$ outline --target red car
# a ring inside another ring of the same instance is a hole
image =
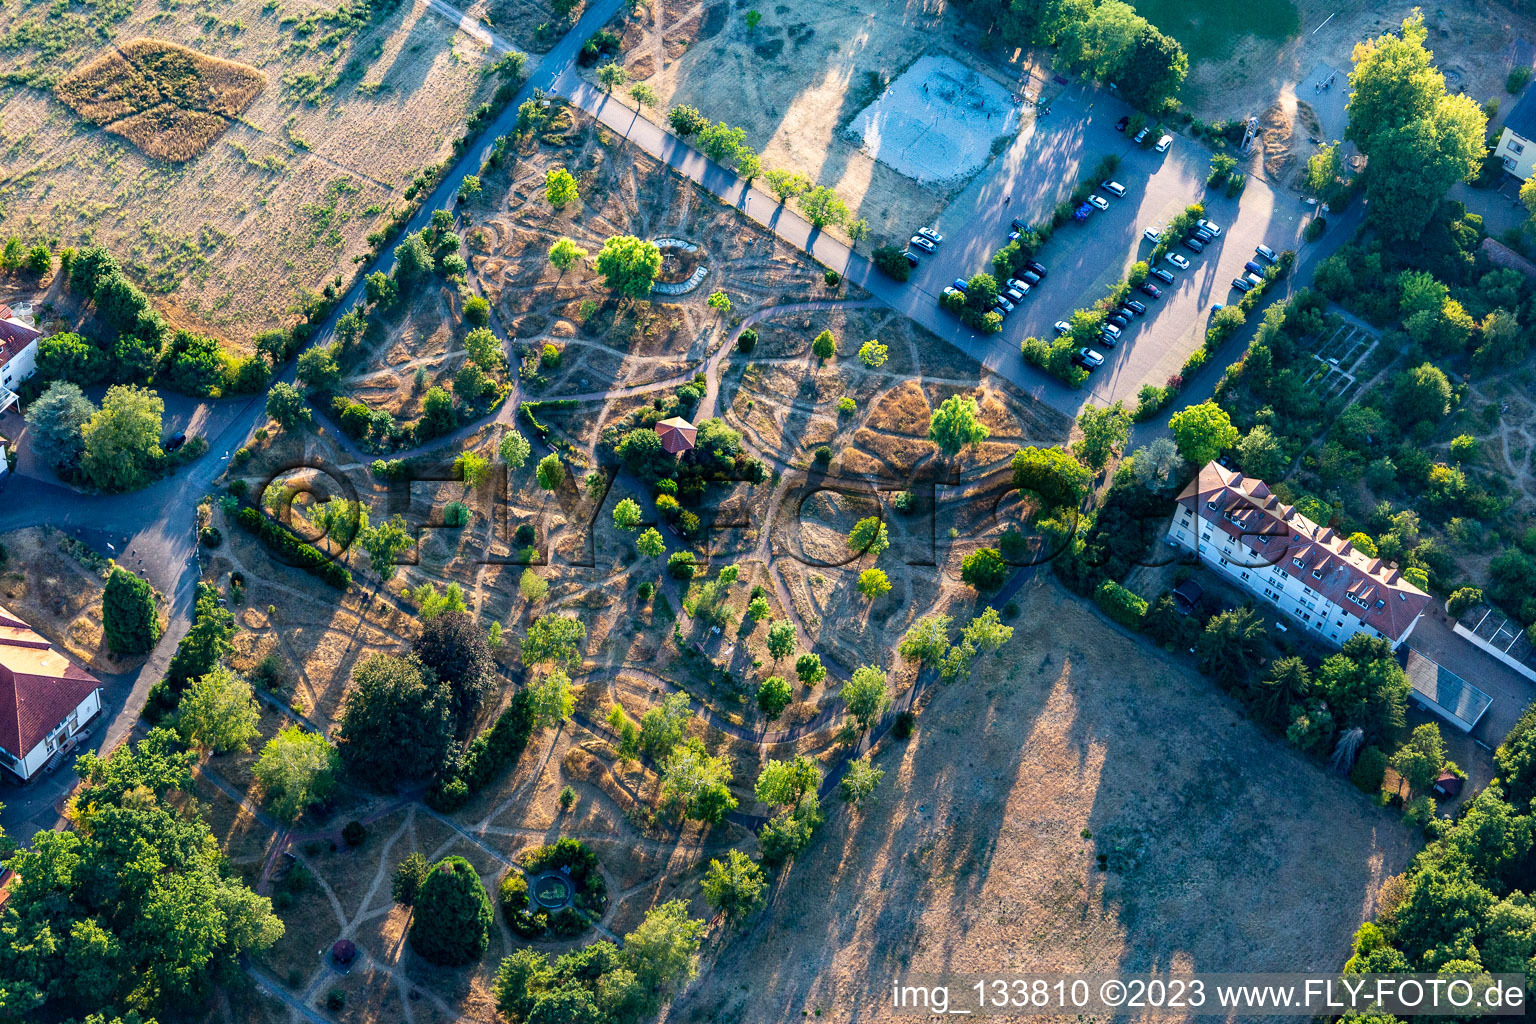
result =
[[[1149,282],[1144,282],[1140,287],[1141,292],[1154,299],[1159,298],[1161,293],[1157,287]]]

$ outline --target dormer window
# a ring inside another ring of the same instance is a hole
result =
[[[1345,596],[1352,602],[1362,608],[1368,607],[1367,602],[1358,596],[1352,593],[1350,593]]]
[[[1260,535],[1258,539],[1263,545],[1268,545],[1270,541],[1269,535]]]
[[[1305,568],[1305,563],[1301,557],[1293,557],[1292,559],[1293,565],[1299,568]]]
[[[1316,579],[1321,580],[1323,576],[1322,569],[1314,569],[1311,574],[1315,580]]]
[[[1208,509],[1213,510],[1217,510],[1218,506],[1218,501],[1215,499],[1211,499],[1207,504]]]

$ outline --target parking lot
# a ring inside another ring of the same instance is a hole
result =
[[[1092,90],[1075,87],[1054,101],[1049,115],[1027,126],[1013,145],[943,212],[937,226],[946,239],[934,255],[924,255],[908,284],[910,313],[1055,408],[1073,414],[1085,402],[1133,401],[1143,383],[1163,384],[1202,342],[1213,304],[1238,301],[1230,285],[1261,242],[1278,251],[1299,246],[1300,234],[1313,210],[1298,197],[1252,177],[1240,198],[1207,197],[1204,183],[1211,152],[1180,135],[1166,155],[1140,148],[1113,126],[1129,108]],[[1197,200],[1206,204],[1206,216],[1225,229],[1200,255],[1178,248],[1192,263],[1186,272],[1167,267],[1177,278],[1157,300],[1137,295],[1148,307],[1147,315],[1135,318],[1114,350],[1099,349],[1106,360],[1082,389],[1073,389],[1021,361],[1020,342],[1027,336],[1053,337],[1052,323],[1094,303],[1153,247],[1142,236],[1143,227],[1160,225]],[[1039,223],[1108,152],[1122,156],[1115,177],[1128,193],[1082,223],[1063,224],[1037,256],[1050,273],[1006,319],[1002,334],[983,337],[937,307],[937,295],[955,278],[991,270],[991,255],[1004,244],[1013,217]]]

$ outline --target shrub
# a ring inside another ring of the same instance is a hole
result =
[[[513,916],[527,909],[529,903],[529,891],[526,878],[520,871],[512,870],[506,874],[498,885],[498,904],[509,925],[513,924]]]
[[[1380,790],[1382,785],[1389,760],[1386,754],[1376,746],[1367,746],[1361,752],[1350,774],[1350,781],[1361,791],[1368,794],[1374,794]]]
[[[1099,586],[1095,592],[1095,599],[1101,610],[1113,619],[1121,624],[1133,629],[1139,628],[1148,608],[1147,603],[1144,599],[1112,580],[1106,579]]]
[[[754,329],[749,327],[742,330],[738,338],[737,344],[738,350],[744,353],[749,353],[754,349],[759,337],[758,332]]]
[[[474,867],[462,857],[448,857],[434,865],[418,893],[409,937],[412,948],[431,963],[447,966],[457,966],[474,962],[482,956],[489,943],[493,914],[489,898]]]
[[[354,847],[362,845],[366,838],[366,828],[361,822],[353,820],[346,823],[342,828],[341,835],[345,843],[349,846]]]
[[[414,851],[398,863],[392,875],[392,894],[395,901],[405,905],[413,904],[430,870],[431,865],[424,855]]]
[[[908,739],[914,730],[915,722],[915,714],[909,710],[899,712],[892,726],[891,732],[895,738],[903,740]]]

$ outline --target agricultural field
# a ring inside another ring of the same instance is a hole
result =
[[[304,293],[352,270],[353,258],[368,251],[366,237],[407,201],[412,181],[422,169],[448,156],[469,115],[496,90],[489,53],[430,8],[381,0],[373,6],[286,6],[276,0],[240,0],[216,8],[123,3],[93,6],[81,15],[37,1],[12,4],[0,11],[0,43],[16,69],[0,92],[0,138],[7,170],[0,177],[0,233],[70,245],[106,244],[173,323],[243,343],[256,331],[279,324]]]

